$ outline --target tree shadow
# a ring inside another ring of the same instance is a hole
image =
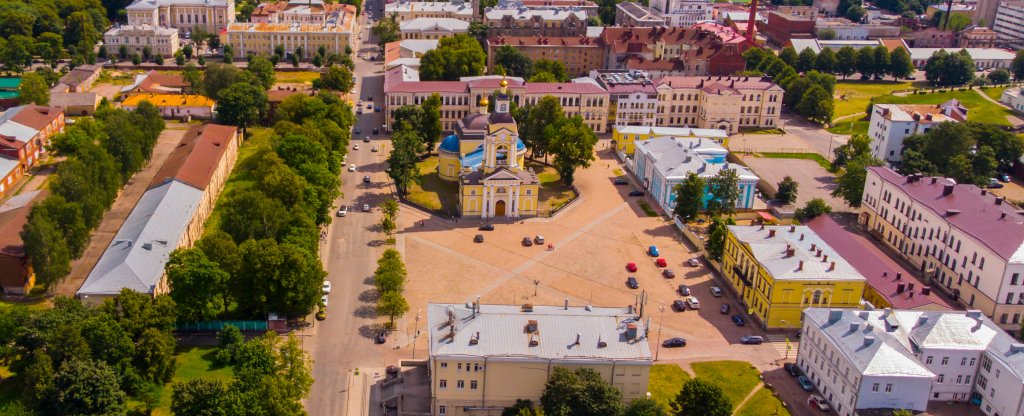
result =
[[[363,302],[371,303],[375,303],[379,299],[380,295],[379,291],[375,288],[371,288],[364,291],[359,294],[358,299]]]
[[[374,239],[376,240],[372,240],[367,243],[367,246],[372,247],[379,247],[384,245],[386,241],[378,239]]]
[[[373,319],[377,317],[376,307],[368,305],[363,305],[356,308],[353,312],[353,314],[355,317],[367,319]]]
[[[366,285],[374,286],[374,276],[371,275],[364,278],[363,283]]]
[[[385,329],[383,323],[373,323],[369,324],[360,326],[358,330],[360,335],[364,337],[369,339],[373,339],[379,331]]]

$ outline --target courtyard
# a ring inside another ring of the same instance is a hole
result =
[[[824,200],[835,210],[840,211],[848,208],[847,204],[840,198],[832,197],[831,192],[836,188],[835,175],[827,171],[816,160],[759,157],[756,155],[746,154],[741,156],[741,160],[763,180],[767,182],[774,188],[786,176],[790,176],[799,184],[795,206],[802,207],[811,199],[820,198]]]

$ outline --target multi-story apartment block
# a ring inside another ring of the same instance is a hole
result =
[[[427,326],[429,330],[429,360],[431,415],[454,416],[471,415],[496,416],[519,399],[538,401],[553,370],[558,367],[594,369],[607,382],[619,390],[626,402],[646,396],[652,358],[641,319],[631,308],[578,307],[572,306],[506,305],[482,305],[476,304],[427,304]]]
[[[691,77],[670,76],[657,79],[655,83],[658,97],[656,115],[657,126],[684,126],[719,129],[734,133],[743,128],[771,128],[777,126],[781,112],[781,106],[784,90],[768,78],[748,77]]]
[[[892,162],[897,162],[901,160],[903,151],[902,146],[904,138],[913,134],[920,134],[943,122],[961,122],[966,120],[968,109],[954,99],[938,105],[876,104],[872,105],[868,135],[871,140],[872,155],[876,158]]]
[[[505,8],[494,7],[486,10],[484,14],[484,23],[488,29],[488,37],[504,36],[515,37],[532,36],[555,37],[572,37],[585,36],[587,32],[587,16],[585,12],[573,8],[531,9],[524,7],[515,8],[511,7]]]
[[[859,308],[867,279],[848,263],[812,230],[805,226],[734,226],[728,226],[722,265],[724,277],[741,301],[744,310],[750,310],[762,328],[801,328],[802,312],[807,307],[836,307]]]
[[[665,19],[657,15],[649,8],[634,2],[624,2],[616,5],[616,10],[615,23],[619,26],[642,27],[658,27],[667,25]]]
[[[461,20],[468,22],[472,21],[474,15],[473,4],[459,0],[448,2],[424,2],[402,1],[386,4],[384,16],[395,16],[396,21],[400,22],[420,18],[449,18]]]
[[[869,167],[867,173],[859,222],[872,234],[901,257],[918,267],[928,288],[938,288],[966,307],[980,310],[1004,328],[1019,329],[1024,309],[1024,260],[1021,256],[1024,251],[1024,226],[1019,209],[1009,204],[1005,200],[973,185],[957,184],[952,179],[917,175],[903,176],[886,167]]]
[[[333,19],[337,19],[341,13],[349,12],[343,3],[325,3],[321,0],[293,0],[286,1],[263,3],[253,10],[249,22],[258,23],[304,24],[311,25],[324,25]]]
[[[999,1],[994,23],[992,27],[997,34],[998,43],[1003,46],[1008,46],[1017,49],[1024,47],[1024,1],[1014,0]]]
[[[519,37],[497,36],[488,39],[488,71],[493,70],[494,57],[497,49],[506,45],[513,47],[534,61],[541,59],[557,60],[565,65],[567,72],[571,76],[585,76],[591,69],[603,67],[605,62],[605,48],[599,38],[592,38],[584,36],[572,37],[559,37],[529,36]]]
[[[497,8],[506,8],[511,6],[539,10],[559,8],[572,8],[584,11],[588,17],[594,17],[599,15],[598,11],[599,9],[596,3],[590,0],[499,0]]]
[[[979,311],[856,310],[812,307],[805,310],[797,363],[840,416],[853,416],[865,409],[905,409],[924,412],[930,401],[975,402],[986,415],[1018,415],[1023,413],[1021,398],[1024,390],[1024,346],[1002,330]]]
[[[608,118],[609,127],[615,125],[654,125],[658,100],[658,96],[654,83],[645,71],[633,70],[594,70],[590,72],[590,77],[609,92],[611,99],[609,103]]]
[[[470,22],[452,18],[416,18],[400,22],[400,33],[403,40],[418,39],[438,39],[468,33]]]
[[[464,77],[459,81],[420,81],[418,71],[402,64],[386,71],[384,75],[385,115],[385,129],[391,129],[393,111],[404,105],[418,105],[435,93],[442,97],[441,113],[442,129],[446,131],[454,131],[458,121],[467,115],[481,111],[480,102],[483,97],[489,96],[500,89],[501,76]],[[507,89],[511,102],[517,105],[535,104],[545,96],[557,97],[567,117],[578,115],[584,119],[584,123],[598,133],[605,133],[609,93],[593,82],[550,83],[526,83],[522,78],[506,77]]]
[[[689,27],[704,22],[712,20],[712,2],[705,0],[652,0],[650,3],[650,9],[655,15],[664,19],[667,25],[671,27]]]
[[[742,56],[743,52],[756,45],[731,28],[713,23],[701,23],[687,28],[667,27],[648,28],[606,27],[599,37],[607,49],[604,63],[601,67],[611,69],[631,69],[644,70],[654,77],[672,75],[694,76],[715,75],[729,75],[745,69],[745,62]]]
[[[278,45],[282,45],[289,54],[301,47],[305,52],[305,57],[309,60],[322,45],[330,53],[342,54],[351,43],[356,15],[354,6],[344,5],[342,10],[324,24],[248,23],[233,23],[228,26],[226,33],[226,44],[232,45],[236,54],[243,57],[250,54],[269,56],[273,54]]]
[[[857,22],[853,22],[847,19],[839,17],[825,18],[820,17],[815,20],[815,34],[820,36],[821,31],[826,30],[830,30],[835,33],[834,39],[843,40],[858,40],[899,37],[901,32],[900,27],[875,23],[873,24],[868,24]]]
[[[235,20],[235,2],[231,0],[139,0],[126,7],[128,25],[141,26],[145,25],[175,28],[183,32],[189,31],[196,27],[201,27],[209,33],[218,33]]]
[[[127,47],[129,54],[136,53],[141,54],[144,48],[148,47],[154,55],[173,56],[179,49],[179,42],[178,31],[171,28],[143,25],[139,26],[129,25],[122,25],[111,29],[104,33],[104,42],[109,49],[116,51],[122,46]]]
[[[51,137],[63,131],[65,123],[65,115],[59,108],[34,105],[24,105],[11,108],[0,114],[0,154],[16,161],[24,172],[36,165],[45,152]]]

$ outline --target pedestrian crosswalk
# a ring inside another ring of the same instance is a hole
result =
[[[795,357],[798,345],[798,339],[793,338],[789,338],[784,334],[770,334],[765,337],[768,344],[770,344],[777,352],[780,358],[784,358],[787,357],[787,347],[788,349],[788,357],[791,358]],[[787,338],[789,340],[787,345]]]

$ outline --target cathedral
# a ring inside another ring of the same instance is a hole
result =
[[[536,174],[524,166],[526,149],[519,137],[517,125],[510,112],[510,100],[507,90],[508,82],[504,79],[500,82],[501,90],[495,97],[494,112],[487,113],[488,99],[485,95],[480,101],[481,113],[468,115],[457,123],[455,133],[445,138],[438,149],[439,157],[438,173],[441,179],[459,182],[459,209],[462,217],[494,218],[499,217],[513,218],[538,215],[539,181]]]

